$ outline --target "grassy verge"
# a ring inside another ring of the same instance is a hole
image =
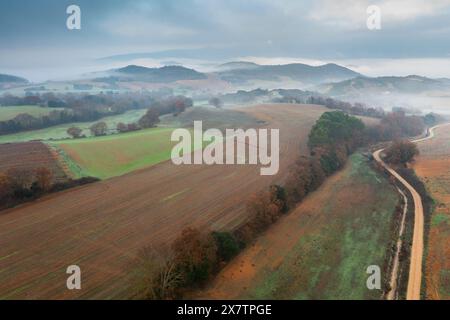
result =
[[[30,105],[30,106],[25,105],[23,106],[12,106],[0,107],[0,121],[5,121],[10,120],[20,114],[26,113],[30,115],[35,117],[39,117],[47,115],[52,111],[57,110],[64,110],[61,108],[54,108],[42,107]]]
[[[270,272],[252,287],[246,298],[262,299],[379,299],[382,293],[378,290],[369,291],[366,286],[367,275],[366,270],[369,265],[379,265],[382,270],[385,262],[385,256],[390,243],[390,232],[393,214],[398,201],[398,197],[393,189],[385,179],[370,168],[367,161],[362,155],[357,153],[352,156],[340,179],[330,187],[317,192],[326,192],[335,195],[327,200],[315,214],[325,217],[326,222],[315,226],[306,232],[305,236],[300,239],[293,249],[277,269]],[[354,202],[347,198],[349,190],[358,190],[368,195],[365,202]]]

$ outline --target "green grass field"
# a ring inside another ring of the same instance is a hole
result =
[[[73,126],[83,129],[83,133],[88,137],[91,135],[89,129],[92,124],[96,122],[102,121],[106,122],[110,133],[114,133],[118,122],[130,123],[138,121],[146,111],[144,108],[139,110],[132,110],[119,115],[109,116],[93,122],[71,123],[51,127],[43,129],[30,131],[7,135],[0,135],[0,143],[21,142],[35,140],[56,140],[69,138],[67,133],[67,129]]]
[[[69,169],[77,176],[92,176],[104,179],[123,174],[170,159],[171,148],[175,144],[170,141],[170,136],[173,130],[172,128],[156,128],[121,134],[99,137],[51,142],[51,145],[63,151],[63,156],[69,165]]]
[[[92,176],[104,179],[125,174],[132,171],[153,165],[170,159],[172,148],[177,142],[171,142],[170,139],[173,128],[154,128],[122,134],[117,134],[108,136],[50,142],[49,144],[58,151],[61,157],[75,177],[88,176]]]
[[[63,110],[60,108],[51,108],[35,106],[7,106],[5,107],[0,107],[0,121],[5,121],[13,119],[13,118],[22,113],[26,113],[32,116],[37,117],[48,115],[51,111],[58,110]]]

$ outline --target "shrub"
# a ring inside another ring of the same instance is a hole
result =
[[[53,175],[51,171],[46,168],[40,167],[42,168],[37,168],[35,171],[35,181],[36,185],[40,191],[47,192],[52,186],[53,179]]]
[[[80,128],[76,127],[71,127],[67,129],[67,134],[68,134],[74,138],[80,138],[82,133],[82,130]]]
[[[176,264],[183,276],[186,286],[190,286],[200,284],[209,278],[210,274],[214,271],[217,265],[217,250],[214,239],[211,234],[205,234],[194,228],[187,228],[182,231],[180,236],[175,240],[172,247],[175,255]]]
[[[150,107],[144,116],[142,116],[138,123],[139,123],[139,126],[143,128],[152,128],[156,126],[156,124],[160,122],[159,115],[159,114],[155,109],[151,108]]]
[[[100,122],[93,124],[90,128],[92,135],[97,136],[102,136],[106,135],[108,127],[106,123],[104,122]]]
[[[157,300],[172,299],[176,297],[176,290],[180,287],[183,282],[183,276],[177,268],[173,254],[170,250],[163,250],[157,251],[151,248],[145,248],[140,250],[137,256],[136,267],[133,271],[131,279],[132,279],[132,288],[134,298],[141,299]]]
[[[239,243],[232,233],[226,232],[213,232],[212,234],[214,238],[217,248],[217,255],[219,260],[227,262],[231,260],[235,256],[239,253],[240,249]]]
[[[386,149],[385,154],[385,160],[390,163],[395,164],[400,164],[405,165],[413,160],[415,156],[419,155],[419,151],[415,143],[405,140],[401,141],[396,141],[391,144],[391,146]]]
[[[221,99],[217,97],[214,97],[209,100],[209,104],[217,108],[221,108],[223,107],[223,103]]]

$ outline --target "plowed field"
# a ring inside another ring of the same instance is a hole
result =
[[[170,243],[182,228],[191,225],[216,229],[232,228],[245,218],[245,203],[251,194],[285,178],[290,164],[302,153],[307,153],[307,137],[311,127],[326,109],[318,106],[300,105],[262,105],[243,109],[250,114],[268,122],[268,128],[280,128],[280,172],[275,176],[260,176],[259,166],[246,165],[216,166],[199,165],[193,166],[175,166],[169,161],[119,177],[52,195],[38,201],[4,213],[0,217],[0,299],[29,298],[61,299],[66,298],[127,298],[127,267],[137,250],[146,245],[157,245]],[[79,265],[82,272],[82,290],[70,291],[66,289],[66,267],[74,264]]]
[[[58,163],[56,156],[52,152],[46,145],[40,142],[25,142],[27,143],[22,143],[0,144],[0,172],[5,172],[10,169],[15,168],[19,169],[32,170],[40,167],[44,167],[50,170],[56,180],[63,180],[66,176],[64,172]]]

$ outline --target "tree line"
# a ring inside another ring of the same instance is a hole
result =
[[[137,277],[133,285],[137,297],[152,299],[168,299],[181,297],[185,291],[202,285],[221,269],[230,260],[253,241],[263,232],[302,200],[306,195],[314,190],[330,175],[341,167],[345,162],[347,155],[361,144],[360,137],[364,129],[364,124],[359,120],[340,112],[328,112],[321,117],[313,128],[309,137],[309,143],[311,151],[311,157],[303,157],[299,159],[290,171],[291,175],[284,186],[273,185],[268,188],[251,196],[246,206],[247,220],[236,229],[228,232],[208,232],[195,228],[184,229],[169,250],[157,251],[146,248],[138,257]]]
[[[24,202],[34,200],[46,194],[59,191],[97,181],[97,178],[90,177],[86,177],[74,180],[70,179],[63,181],[57,182],[54,177],[52,171],[44,167],[33,168],[12,168],[4,172],[0,172],[0,210],[14,206]]]
[[[166,114],[173,114],[173,116],[177,116],[188,108],[193,106],[192,100],[183,96],[174,96],[154,102],[147,111],[137,122],[127,123],[120,122],[117,124],[115,129],[120,133],[124,133],[154,127],[160,122],[159,116]],[[101,121],[90,126],[89,129],[93,136],[103,136],[107,134],[108,130],[107,122]],[[67,129],[67,133],[73,138],[83,138],[82,129],[78,127],[74,126]]]
[[[9,106],[32,105],[53,108],[59,108],[49,112],[49,114],[38,117],[32,116],[26,113],[19,114],[13,119],[5,121],[0,121],[0,134],[9,134],[24,131],[40,129],[66,123],[77,122],[89,122],[98,120],[106,116],[117,115],[135,109],[154,108],[158,115],[171,114],[177,115],[193,104],[191,99],[183,96],[165,96],[161,97],[152,93],[114,94],[113,93],[107,94],[102,93],[95,95],[87,95],[70,93],[62,94],[45,93],[41,95],[36,94],[32,96],[19,97],[7,94],[0,97],[0,106]]]
[[[284,185],[274,185],[251,196],[246,206],[247,220],[234,230],[224,232],[208,231],[190,227],[183,230],[170,247],[163,250],[144,249],[138,256],[136,273],[133,284],[136,297],[148,299],[166,299],[181,298],[184,293],[201,286],[220,270],[223,266],[285,214],[298,205],[309,194],[317,189],[327,178],[345,165],[349,155],[361,147],[377,141],[378,137],[384,137],[379,133],[387,130],[401,136],[409,133],[415,121],[413,117],[399,116],[405,124],[398,133],[398,115],[389,116],[397,120],[378,125],[375,129],[366,127],[361,120],[341,111],[331,111],[323,114],[312,128],[308,138],[309,156],[301,156],[290,169],[290,173]],[[394,144],[389,150],[395,150],[393,158],[397,162],[397,153],[401,154],[398,161],[403,161],[416,154],[407,144],[398,145]]]

